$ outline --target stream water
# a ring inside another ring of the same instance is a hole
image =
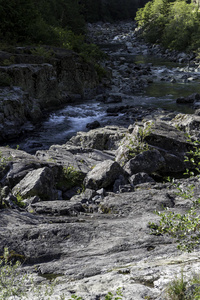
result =
[[[87,131],[86,125],[96,120],[100,122],[101,126],[112,124],[117,124],[117,117],[115,123],[115,116],[111,117],[107,115],[106,110],[108,107],[120,105],[125,105],[138,106],[146,108],[159,108],[186,113],[194,113],[194,107],[186,105],[179,105],[176,103],[176,99],[181,96],[187,96],[193,93],[200,93],[200,72],[189,71],[185,65],[180,65],[151,56],[126,54],[124,57],[128,63],[132,63],[150,65],[152,70],[152,76],[153,82],[148,85],[148,86],[138,93],[124,95],[122,103],[105,104],[101,102],[97,102],[95,99],[69,105],[48,115],[48,116],[41,126],[24,138],[9,146],[14,147],[19,145],[20,149],[25,150],[30,153],[34,153],[37,149],[47,149],[53,144],[63,144],[78,131]],[[168,81],[161,79],[167,76],[173,78],[175,76],[178,80]],[[191,82],[185,79],[184,73],[188,76],[192,78]]]

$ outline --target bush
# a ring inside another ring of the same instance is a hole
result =
[[[158,211],[154,212],[161,218],[158,225],[149,221],[149,226],[152,230],[152,234],[159,235],[167,235],[173,238],[178,244],[177,248],[184,251],[192,252],[199,243],[200,235],[200,216],[198,213],[200,205],[200,197],[195,197],[194,192],[195,185],[190,185],[185,187],[180,184],[175,183],[174,179],[172,179],[171,182],[173,186],[177,189],[176,195],[177,195],[183,199],[192,201],[192,205],[185,214],[176,213],[171,211],[167,208],[162,213]],[[192,170],[186,169],[185,175],[190,176],[194,176],[194,171],[198,173],[198,177],[200,174],[200,145],[199,141],[193,141],[193,147],[187,154],[184,160],[191,165]],[[192,142],[191,138],[189,136],[189,141]]]
[[[136,18],[137,23],[142,29],[142,35],[146,41],[153,43],[161,43],[164,47],[181,51],[187,51],[194,50],[198,48],[200,44],[199,38],[200,16],[197,5],[193,3],[188,3],[184,0],[179,1],[161,0],[153,0],[153,2],[148,2],[145,7],[140,9],[137,13]]]

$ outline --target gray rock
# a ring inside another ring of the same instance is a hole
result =
[[[132,159],[129,160],[125,165],[123,169],[131,176],[132,175],[140,172],[144,172],[150,174],[157,171],[161,170],[164,166],[165,165],[165,161],[163,157],[158,150],[147,150],[149,151],[145,151],[142,153],[137,155]]]
[[[107,103],[117,103],[122,102],[122,97],[120,93],[113,93],[108,95],[105,97],[105,98],[104,102]]]
[[[20,194],[23,198],[27,198],[30,197],[37,195],[38,196],[43,200],[55,200],[56,198],[56,194],[54,188],[54,178],[53,173],[51,169],[47,167],[43,167],[45,168],[40,168],[36,170],[34,170],[30,172],[14,187],[12,191],[14,195]]]
[[[75,202],[65,201],[59,200],[61,201],[42,201],[34,203],[33,202],[30,206],[29,204],[29,211],[31,211],[38,214],[60,216],[60,215],[75,216],[81,212],[83,212],[85,211],[81,203],[79,202]]]
[[[117,148],[127,129],[122,127],[114,126],[105,126],[105,127],[97,129],[91,130],[88,132],[79,132],[73,137],[70,140],[67,144],[72,144],[79,147],[86,148],[90,148],[100,150],[110,150],[115,149]]]
[[[198,137],[198,133],[200,126],[200,116],[196,115],[182,114],[178,114],[171,122],[173,126],[177,126],[181,130],[185,132],[191,134],[189,133],[195,134],[195,131]]]
[[[95,129],[99,127],[100,127],[100,123],[97,121],[93,121],[95,122],[89,123],[86,125],[86,128],[91,129]]]
[[[113,192],[115,193],[120,192],[120,189],[121,187],[126,185],[127,184],[127,180],[125,178],[121,173],[119,176],[115,181],[113,187]]]
[[[195,93],[193,94],[192,94],[187,97],[181,97],[177,98],[176,102],[179,104],[181,104],[194,103],[196,101],[200,100],[200,94],[196,93]]]
[[[129,180],[132,185],[136,185],[146,183],[156,183],[155,180],[146,173],[142,172],[138,173],[137,173],[133,175],[129,178]]]
[[[104,188],[110,186],[115,180],[119,175],[123,173],[123,170],[117,162],[114,162],[110,160],[97,164],[85,177],[84,183],[87,188],[96,189]]]

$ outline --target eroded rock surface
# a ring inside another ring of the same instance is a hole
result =
[[[0,140],[6,140],[13,139],[20,135],[33,129],[37,122],[41,121],[43,117],[42,111],[46,109],[59,108],[65,103],[74,102],[81,99],[88,99],[92,96],[96,95],[96,90],[99,83],[98,76],[92,64],[84,62],[82,58],[76,54],[67,50],[54,48],[54,56],[47,59],[29,54],[19,54],[15,53],[13,57],[14,61],[8,59],[8,65],[3,65],[4,61],[4,54],[1,50],[0,57],[0,61],[2,60],[0,68],[0,117],[1,125],[0,130],[1,136]]]
[[[191,277],[194,270],[198,272],[200,268],[198,253],[192,254],[180,254],[173,240],[167,237],[151,235],[149,222],[156,222],[160,219],[153,211],[162,211],[166,207],[175,212],[185,212],[191,205],[191,199],[182,199],[177,193],[176,186],[169,183],[157,183],[156,180],[170,171],[175,174],[181,170],[175,170],[174,163],[178,159],[183,169],[184,163],[184,155],[193,145],[183,133],[176,129],[176,119],[171,121],[172,125],[159,119],[154,122],[143,142],[151,149],[132,156],[126,156],[126,163],[120,165],[116,160],[119,148],[123,149],[123,141],[132,141],[131,146],[138,142],[139,134],[149,123],[132,124],[129,129],[105,128],[104,136],[111,137],[111,142],[107,144],[101,133],[99,142],[95,143],[93,138],[102,132],[101,128],[92,130],[87,133],[79,133],[64,145],[54,145],[48,150],[38,151],[36,155],[31,155],[19,150],[15,150],[1,146],[1,186],[2,184],[0,219],[0,252],[6,246],[25,257],[24,268],[35,275],[60,274],[59,284],[55,289],[53,299],[62,292],[67,297],[74,293],[88,300],[99,299],[109,291],[115,292],[121,286],[124,299],[143,299],[147,297],[154,299],[164,299],[166,285],[175,275],[180,273],[181,268]],[[199,194],[199,181],[198,176],[190,179],[176,180],[180,187],[195,186],[194,196]],[[81,144],[80,136],[86,136],[85,142]],[[125,150],[128,144],[124,143]],[[21,206],[22,201],[26,206]],[[184,124],[186,117],[182,119]]]
[[[52,300],[64,293],[67,299],[73,294],[80,296],[85,300],[103,299],[109,290],[114,293],[120,286],[124,299],[129,300],[152,299],[165,300],[165,290],[168,283],[183,270],[187,277],[200,272],[199,246],[191,254],[178,252],[176,241],[166,236],[150,234],[149,222],[157,222],[160,218],[155,214],[155,210],[162,211],[167,208],[176,213],[186,212],[192,205],[191,198],[182,198],[175,185],[182,191],[192,186],[193,196],[196,200],[199,196],[199,176],[181,180],[179,175],[188,167],[192,172],[195,166],[185,161],[185,156],[194,146],[192,141],[199,138],[199,126],[200,120],[198,114],[190,115],[147,109],[142,111],[134,106],[108,107],[108,114],[126,113],[129,126],[110,126],[94,129],[87,132],[79,132],[66,143],[62,145],[53,145],[47,150],[39,150],[35,155],[5,147],[0,147],[0,180],[1,184],[0,207],[0,255],[5,247],[24,257],[23,269],[32,273],[38,282],[39,276],[60,275]],[[105,101],[120,101],[130,93],[147,85],[154,70],[149,66],[128,64],[120,51],[112,61],[114,71],[120,80],[118,86],[115,81],[117,77],[113,79],[109,93],[103,93],[98,97]],[[134,29],[127,25],[128,39],[123,49],[130,52],[136,50]],[[107,42],[114,38],[112,48],[118,51],[118,44],[124,37],[117,34],[118,27],[110,33]],[[141,53],[160,52],[156,45],[153,49],[145,45],[140,47]],[[167,175],[179,178],[172,184],[162,182]],[[26,105],[29,105],[29,96],[20,89],[18,93],[22,102],[26,95]],[[16,70],[16,73],[32,69],[36,71],[37,67],[33,61],[31,66]],[[34,89],[30,79],[29,93],[32,97],[41,92]],[[2,112],[1,117],[5,114],[12,120],[12,111],[9,106]],[[187,60],[186,55],[174,53],[174,59]],[[60,69],[60,78],[67,80],[69,74],[63,74]],[[55,86],[54,75],[51,82],[56,92],[61,86]],[[43,75],[44,93],[49,92]],[[171,80],[167,71],[160,75]],[[35,82],[39,86],[38,75],[41,71],[39,67]],[[10,67],[3,67],[2,72],[9,72]],[[53,71],[52,67],[48,64],[45,69]],[[23,120],[25,107],[20,116]],[[35,111],[41,107],[35,105]],[[62,87],[68,84],[63,81]],[[75,88],[72,81],[69,85]],[[61,63],[67,65],[67,60]]]

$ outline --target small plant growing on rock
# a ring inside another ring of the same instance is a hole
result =
[[[14,64],[15,62],[15,57],[14,56],[10,56],[10,58],[9,59],[5,59],[2,61],[2,65],[4,66],[8,66]]]
[[[194,192],[194,185],[189,185],[186,187],[184,187],[179,184],[178,185],[174,183],[174,180],[172,180],[172,184],[177,188],[177,192],[175,194],[186,200],[189,200],[193,203],[186,213],[182,214],[173,212],[166,208],[164,212],[155,211],[156,214],[161,217],[158,225],[152,222],[149,222],[149,226],[152,230],[152,234],[158,235],[162,235],[166,234],[170,236],[175,239],[178,244],[178,249],[185,251],[191,252],[194,250],[195,246],[199,244],[200,234],[200,216],[198,212],[200,205],[200,197],[195,197]],[[185,161],[190,162],[191,164],[198,174],[200,173],[200,161],[200,150],[198,141],[194,141],[193,144],[194,147],[188,152]],[[185,174],[188,176],[192,176],[195,174],[188,169],[187,169]]]
[[[71,189],[73,187],[81,185],[83,180],[83,175],[80,171],[75,169],[72,165],[68,165],[67,167],[63,167],[63,180],[61,180],[58,184],[58,186],[62,188],[63,185],[66,189]]]
[[[183,271],[181,272],[181,276],[180,278],[176,277],[174,279],[169,285],[166,291],[166,293],[168,297],[168,299],[173,300],[182,300],[186,299],[185,296],[186,288],[188,283],[185,279],[183,275]]]
[[[121,300],[123,295],[121,289],[122,288],[118,288],[115,294],[115,296],[113,293],[109,292],[107,294],[105,297],[105,300]]]
[[[21,194],[20,193],[19,191],[16,195],[16,199],[17,199],[15,203],[20,207],[23,208],[27,205],[23,202],[23,198]]]
[[[25,286],[25,282],[27,281],[28,277],[27,275],[21,275],[19,268],[21,264],[18,260],[14,265],[10,259],[10,255],[7,247],[6,249],[5,247],[3,256],[0,261],[0,299],[7,299],[12,296],[15,297],[15,296],[19,296],[21,297],[26,295],[26,292],[24,288]]]
[[[70,299],[67,300],[83,300],[83,298],[78,296],[74,294],[73,294]]]
[[[45,47],[41,46],[37,46],[36,48],[31,50],[31,53],[36,56],[41,56],[45,58],[45,59],[49,59],[55,56],[55,54],[53,50],[52,49],[48,50]]]
[[[149,150],[149,146],[147,142],[145,140],[150,134],[152,130],[152,126],[153,124],[149,122],[147,122],[142,126],[138,126],[136,123],[135,131],[136,129],[135,135],[130,135],[125,137],[126,150],[128,150],[123,153],[123,155],[126,161],[127,160],[134,157],[138,154],[142,153]]]
[[[193,141],[190,135],[187,135],[188,139],[187,141],[191,143],[193,145],[191,149],[187,153],[187,155],[185,157],[185,162],[186,162],[190,163],[193,167],[193,170],[195,171],[192,171],[187,168],[185,174],[186,175],[190,176],[194,176],[195,174],[193,173],[197,173],[200,174],[200,141],[196,140]]]

